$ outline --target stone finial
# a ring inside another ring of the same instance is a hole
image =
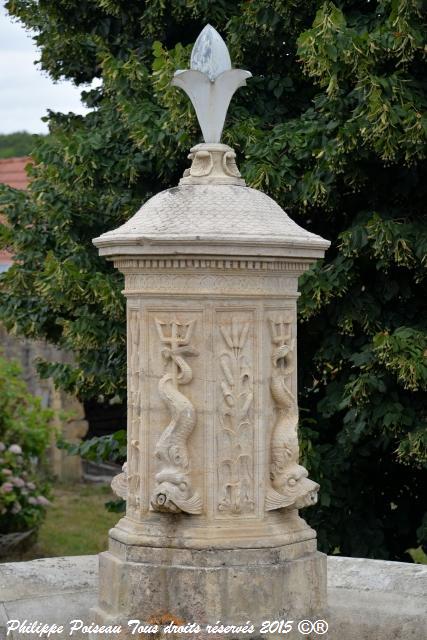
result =
[[[193,105],[206,143],[219,143],[230,101],[233,95],[238,88],[245,85],[247,80],[252,74],[248,71],[237,69],[232,69],[230,57],[226,44],[219,34],[209,23],[202,31],[196,41],[192,51],[189,70],[177,70],[171,84],[180,88],[186,92]]]
[[[191,167],[185,170],[183,177],[180,181],[180,184],[214,184],[221,185],[228,184],[240,186],[245,186],[245,182],[240,173],[236,163],[236,155],[233,149],[227,145],[216,143],[202,143],[192,148],[187,158],[192,161]]]

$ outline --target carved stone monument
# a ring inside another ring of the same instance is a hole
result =
[[[178,186],[155,195],[125,225],[94,240],[101,253],[125,275],[128,331],[128,457],[122,473],[113,480],[113,489],[128,502],[126,514],[110,532],[109,550],[100,556],[100,594],[96,617],[103,622],[123,622],[132,617],[146,622],[173,619],[205,625],[220,622],[237,625],[324,611],[326,595],[326,558],[316,550],[316,534],[299,515],[298,510],[316,503],[319,486],[307,477],[307,470],[299,464],[296,364],[296,309],[298,277],[317,259],[323,257],[329,242],[297,226],[269,196],[246,186],[238,170],[234,150],[219,142],[227,108],[234,91],[252,74],[231,68],[228,50],[217,32],[210,25],[201,32],[191,55],[191,70],[177,72],[172,82],[187,92],[194,105],[206,142],[191,149],[190,164]]]

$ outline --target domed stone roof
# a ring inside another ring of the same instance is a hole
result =
[[[228,165],[227,172],[219,171],[207,180],[205,170],[194,170],[195,162],[193,158],[193,172],[188,171],[179,186],[160,192],[145,203],[132,218],[120,227],[93,240],[102,255],[117,255],[165,253],[223,253],[259,255],[281,255],[285,249],[288,255],[299,257],[321,257],[329,242],[297,225],[274,200],[261,191],[246,187],[235,165]],[[225,145],[218,145],[224,157]],[[209,160],[204,155],[200,161],[206,164]]]

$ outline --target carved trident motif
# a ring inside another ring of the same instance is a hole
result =
[[[155,450],[159,470],[156,476],[156,486],[151,498],[151,506],[156,511],[177,513],[181,511],[193,514],[201,513],[202,507],[201,499],[191,486],[190,463],[187,447],[187,441],[195,426],[197,417],[195,409],[190,400],[178,390],[178,386],[189,383],[192,378],[192,369],[183,357],[198,355],[198,351],[189,345],[192,336],[195,320],[184,324],[174,320],[167,322],[154,319],[161,344],[165,345],[161,351],[165,364],[166,371],[159,383],[160,396],[168,407],[171,415],[171,420],[158,440]]]
[[[272,358],[273,362],[273,366],[280,368],[283,376],[288,376],[294,371],[294,359],[293,354],[295,341],[291,339],[292,331],[292,320],[290,315],[284,315],[277,322],[271,318],[269,319],[270,323],[272,340],[273,344],[279,345],[279,348],[273,352]]]
[[[193,332],[195,320],[190,321],[184,324],[174,320],[169,322],[165,322],[155,319],[157,330],[161,344],[169,345],[162,349],[162,355],[166,361],[170,361],[171,365],[170,369],[171,379],[175,388],[178,388],[178,384],[185,384],[191,380],[192,374],[190,367],[181,356],[185,355],[189,356],[198,354],[197,350],[189,346]]]

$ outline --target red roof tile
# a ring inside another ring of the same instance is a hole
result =
[[[30,158],[26,156],[27,157],[19,157],[4,159],[0,159],[0,183],[5,184],[18,189],[26,189],[29,181],[24,167],[30,162]]]

